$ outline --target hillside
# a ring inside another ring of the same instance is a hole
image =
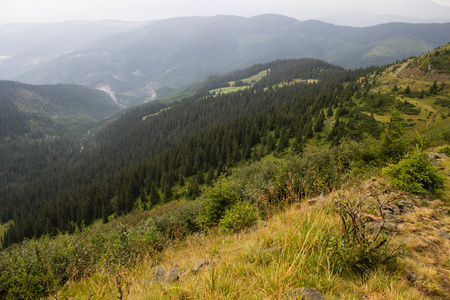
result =
[[[48,175],[44,172],[49,165],[63,169],[71,158],[82,148],[82,141],[91,131],[98,127],[100,121],[121,109],[106,93],[81,86],[71,85],[31,85],[9,81],[0,81],[0,204],[1,208],[0,223],[10,220],[14,217],[13,211],[22,203],[35,200],[34,195],[29,198],[22,194],[23,190],[17,187],[32,184],[38,186],[42,184],[42,180],[34,181],[38,178],[44,178]]]
[[[382,120],[390,106],[389,97],[394,97],[402,102],[403,109],[405,110],[404,119],[408,126],[411,128],[410,133],[415,135],[414,130],[418,131],[425,130],[438,130],[448,127],[448,117],[450,117],[450,108],[448,104],[450,76],[449,67],[449,58],[450,44],[447,44],[419,57],[406,59],[401,62],[386,69],[386,71],[378,75],[367,79],[368,92],[366,96],[369,96],[370,100],[361,99],[361,103],[365,103],[365,110],[379,115],[378,119]]]
[[[400,191],[384,178],[377,177],[365,180],[370,175],[359,173],[360,179],[351,174],[362,161],[350,150],[355,144],[342,147],[343,152],[321,151],[315,154],[309,153],[302,158],[268,159],[235,169],[231,177],[216,182],[214,187],[205,188],[204,196],[195,201],[176,201],[153,210],[120,218],[105,225],[98,225],[75,234],[29,241],[0,253],[0,267],[3,277],[0,293],[4,295],[42,295],[51,294],[48,298],[135,299],[217,299],[221,298],[260,299],[298,298],[304,287],[313,288],[328,299],[447,299],[450,294],[449,285],[448,253],[450,249],[449,206],[449,194],[441,194],[441,200]],[[235,199],[235,209],[219,207],[223,217],[218,228],[205,226],[203,217],[209,206],[204,205],[210,199],[222,199],[228,196]],[[361,223],[368,246],[364,247],[347,237],[342,218],[349,222],[347,234],[351,233],[351,216]],[[338,211],[348,205],[348,214],[357,206],[364,212],[349,216]],[[447,174],[450,170],[449,158],[439,163]],[[339,170],[341,160],[348,159],[352,167]],[[27,283],[20,270],[33,279],[34,284]],[[324,181],[330,186],[316,187],[314,181]],[[308,194],[324,194],[315,197],[300,194],[314,187]],[[49,291],[39,290],[39,286],[50,286]],[[370,169],[372,175],[381,169]],[[332,163],[336,168],[323,167]]]
[[[54,85],[30,85],[17,82],[7,81],[0,81],[0,99],[2,107],[1,112],[4,116],[1,120],[3,130],[0,136],[5,137],[13,135],[15,133],[21,135],[25,133],[42,134],[48,136],[80,136],[85,134],[91,129],[95,127],[98,121],[107,117],[121,109],[106,93],[81,86],[64,84]],[[13,125],[15,123],[20,124],[18,127]],[[9,127],[10,133],[5,129]]]
[[[38,169],[25,169],[19,158],[4,161],[0,187],[3,222],[13,220],[4,236],[0,264],[2,275],[0,295],[14,297],[26,292],[29,296],[80,297],[154,297],[156,292],[162,298],[219,298],[228,295],[246,295],[250,298],[278,298],[295,288],[314,287],[331,299],[369,297],[447,299],[448,262],[443,258],[447,250],[448,161],[439,162],[444,171],[438,171],[424,153],[430,151],[448,152],[450,137],[448,121],[439,103],[449,98],[448,74],[435,72],[445,82],[437,86],[425,76],[407,81],[411,85],[408,93],[402,81],[413,59],[390,66],[348,70],[314,59],[276,61],[208,78],[197,92],[179,102],[157,102],[130,109],[81,144],[61,140],[53,147],[39,148],[32,160],[39,164]],[[178,263],[180,281],[156,283],[150,279],[157,265],[158,274]],[[211,261],[197,276],[185,271],[198,259]],[[231,83],[248,87],[234,91],[218,92],[214,89],[230,87]],[[203,257],[188,254],[192,246],[208,251]],[[440,62],[447,53],[440,49],[428,54]],[[368,213],[355,218],[355,205]],[[373,179],[371,184],[361,183],[375,175],[385,179]],[[417,232],[426,232],[430,236],[420,237]],[[240,231],[248,227],[257,229],[248,232]],[[419,86],[428,87],[422,92],[417,92]],[[416,61],[425,61],[426,54]],[[23,239],[33,239],[19,245]],[[351,222],[358,219],[363,225]]]
[[[116,249],[109,249],[116,262],[104,267],[87,279],[76,282],[68,282],[61,290],[52,294],[58,297],[92,297],[92,299],[105,299],[116,297],[127,299],[219,299],[223,298],[254,299],[299,299],[305,286],[317,297],[305,299],[447,299],[450,294],[449,283],[448,254],[450,250],[449,219],[447,212],[449,208],[448,196],[443,200],[433,200],[392,189],[388,195],[383,193],[390,183],[383,178],[376,177],[319,197],[307,198],[283,209],[245,229],[234,232],[229,230],[214,230],[207,233],[176,237],[173,243],[161,243],[160,248],[135,264]],[[386,217],[384,237],[377,242],[388,239],[389,246],[376,249],[365,258],[371,261],[359,271],[354,260],[359,254],[357,249],[343,243],[343,225],[337,210],[338,204],[345,195],[355,201],[361,200],[366,205],[371,205],[372,195],[388,200],[383,216],[375,212],[368,213],[370,222],[365,223],[367,239],[372,240]],[[126,232],[131,236],[123,244],[141,243],[141,248],[132,249],[137,253],[147,246],[155,247],[159,237],[148,234],[140,240],[138,230],[153,232],[148,220],[135,227],[117,225],[116,230]],[[180,210],[188,210],[193,215],[196,203],[180,203],[166,209],[166,215],[188,217]],[[229,181],[237,185],[243,174],[252,172],[251,183],[262,169],[272,166],[267,162],[261,162],[240,173]],[[81,238],[87,240],[89,235],[113,239],[112,235],[94,229]],[[342,242],[342,249],[333,247],[334,238]],[[383,255],[392,255],[390,260],[383,261]],[[296,195],[290,194],[283,200],[288,201]],[[154,219],[159,220],[156,212],[149,217]],[[445,163],[447,173],[450,165],[448,159]],[[178,224],[179,235],[185,229]],[[121,268],[121,263],[135,266]],[[160,222],[170,219],[159,217]],[[263,192],[258,196],[269,196]]]
[[[129,105],[130,100],[124,96],[152,95],[155,90],[162,87],[178,88],[204,79],[209,75],[227,72],[237,68],[245,68],[257,63],[264,63],[279,59],[294,59],[307,57],[319,59],[348,68],[354,68],[386,64],[405,57],[422,54],[446,43],[450,38],[450,24],[409,24],[393,23],[363,28],[337,26],[317,21],[308,21],[304,22],[278,15],[262,15],[257,17],[247,18],[231,16],[199,17],[176,18],[158,21],[137,30],[109,35],[90,44],[77,51],[57,57],[44,65],[15,77],[15,80],[36,84],[51,83],[74,83],[102,89],[111,90],[124,105]]]

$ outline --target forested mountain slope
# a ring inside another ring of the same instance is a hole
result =
[[[31,85],[10,81],[0,81],[0,102],[3,108],[0,112],[4,115],[1,121],[1,127],[4,129],[0,135],[2,137],[13,137],[14,131],[19,130],[21,134],[25,133],[24,128],[28,128],[28,133],[40,134],[50,136],[60,136],[64,135],[73,136],[79,136],[87,133],[88,130],[93,128],[98,121],[109,116],[121,109],[108,94],[81,86],[65,84],[51,85]],[[19,124],[18,127],[23,129],[17,129],[14,123]],[[10,132],[5,129],[9,128]]]
[[[12,212],[20,208],[23,188],[31,184],[40,184],[33,181],[37,178],[42,178],[47,175],[41,172],[51,165],[58,161],[58,168],[64,169],[66,160],[82,148],[82,140],[90,131],[98,126],[99,121],[122,109],[105,93],[82,86],[70,85],[31,85],[9,81],[0,81],[0,180],[1,184],[0,203],[2,203],[1,221],[13,218]],[[19,197],[14,199],[6,197],[4,193],[5,189]],[[4,204],[8,203],[9,209],[5,208]]]
[[[161,201],[167,202],[180,197],[197,195],[206,175],[211,180],[223,171],[243,161],[258,159],[268,154],[283,153],[287,149],[293,153],[301,153],[305,148],[337,145],[345,138],[360,140],[369,135],[376,139],[383,131],[379,121],[389,121],[389,112],[393,105],[404,115],[406,125],[420,127],[426,116],[422,104],[438,98],[448,99],[448,85],[442,84],[440,89],[423,90],[424,101],[410,101],[393,81],[385,81],[395,73],[386,67],[347,71],[324,62],[311,59],[278,61],[210,78],[196,94],[176,104],[152,103],[131,110],[82,143],[58,140],[50,144],[35,145],[39,150],[33,159],[39,170],[17,168],[19,160],[15,159],[3,163],[1,193],[3,222],[14,218],[14,225],[5,236],[5,246],[27,237],[38,237],[44,234],[56,234],[57,230],[70,232],[84,224],[89,225],[96,219],[114,214],[120,216],[142,206],[149,208]],[[211,94],[212,89],[229,86],[231,81],[238,82],[261,72],[267,74],[244,89],[229,93]],[[190,180],[187,194],[172,194],[174,184]],[[447,124],[445,107],[440,115],[435,114],[434,121]],[[145,203],[149,196],[159,194],[143,206],[138,197]]]
[[[144,192],[150,194],[152,188],[166,195],[166,201],[179,196],[170,194],[171,188],[181,177],[188,178],[194,175],[202,176],[211,170],[216,174],[240,161],[259,157],[276,150],[282,153],[290,138],[296,138],[296,151],[302,151],[304,140],[321,133],[326,110],[351,106],[351,97],[359,85],[356,80],[370,70],[346,71],[321,61],[305,59],[276,62],[263,67],[270,69],[269,75],[261,80],[261,85],[235,93],[207,96],[205,90],[199,94],[169,107],[168,104],[152,103],[130,111],[83,143],[60,140],[34,145],[40,151],[32,151],[33,160],[38,172],[32,168],[23,170],[20,157],[31,150],[18,151],[16,158],[3,162],[1,193],[3,222],[13,218],[15,225],[6,236],[5,243],[19,241],[24,237],[40,236],[45,233],[56,234],[56,229],[66,231],[87,224],[102,216],[114,213],[121,215],[132,210],[137,196]],[[353,121],[354,137],[365,131],[377,134],[377,122],[364,114],[356,113],[360,118]],[[321,80],[313,84],[277,85],[292,77]],[[231,75],[217,81],[226,82]]]
[[[257,63],[263,63],[279,59],[295,59],[307,57],[319,59],[348,68],[354,68],[386,64],[408,56],[419,55],[447,43],[450,38],[450,24],[410,24],[392,23],[363,28],[337,26],[317,21],[301,21],[278,15],[263,15],[250,18],[231,16],[199,17],[176,18],[158,21],[137,30],[110,35],[96,41],[80,50],[56,58],[43,66],[14,78],[17,80],[32,83],[74,83],[113,91],[124,105],[129,105],[129,99],[120,95],[138,95],[151,94],[160,87],[169,87],[176,88],[202,80],[211,74],[223,73],[237,68],[244,68]]]

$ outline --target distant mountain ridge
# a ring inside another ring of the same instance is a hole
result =
[[[0,26],[0,70],[0,79],[9,79],[21,73],[40,66],[47,61],[68,53],[78,50],[84,46],[98,39],[111,34],[138,28],[151,22],[142,23],[111,21],[100,21],[96,22],[67,22],[51,24],[8,24]]]
[[[120,95],[140,96],[153,93],[160,87],[169,87],[176,88],[205,79],[208,75],[226,72],[238,68],[244,68],[254,64],[267,62],[279,59],[302,58],[306,57],[319,59],[348,68],[357,68],[366,66],[387,64],[406,57],[419,55],[447,43],[450,39],[450,23],[440,24],[414,24],[392,23],[363,28],[333,25],[318,21],[300,21],[280,15],[263,15],[250,18],[231,16],[199,17],[176,18],[158,21],[139,29],[108,35],[96,40],[79,50],[58,57],[34,69],[17,76],[15,80],[36,84],[73,83],[109,91],[124,106],[130,105],[130,100]]]
[[[450,8],[449,3],[446,5],[437,3],[431,0],[415,0],[401,1],[379,0],[376,6],[364,3],[354,8],[354,11],[342,11],[334,12],[330,15],[317,18],[319,20],[337,25],[341,25],[363,27],[393,22],[416,23],[445,23],[450,22]]]

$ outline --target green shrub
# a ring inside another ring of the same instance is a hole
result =
[[[199,201],[180,202],[176,207],[176,208],[159,216],[149,220],[155,227],[159,235],[160,235],[165,239],[173,239],[182,238],[188,234],[196,232],[200,230],[200,216],[203,215],[203,209]]]
[[[143,248],[143,242],[139,233],[130,226],[121,224],[114,230],[109,232],[106,240],[103,246],[103,250],[101,262],[103,267],[110,272],[118,272],[122,267],[133,265],[140,259]]]
[[[401,190],[415,194],[426,194],[437,195],[444,186],[444,179],[432,165],[430,160],[426,154],[420,153],[403,158],[405,159],[400,160],[398,164],[389,164],[387,167],[383,168],[383,172],[390,176],[392,179],[393,184]]]
[[[224,179],[224,176],[221,176],[214,186],[206,188],[202,196],[202,205],[204,209],[204,214],[203,218],[204,225],[208,227],[211,226],[217,225],[225,213],[225,211],[237,201],[237,195],[232,190],[228,181]]]
[[[444,147],[439,149],[437,152],[441,154],[447,154],[445,155],[450,156],[450,145],[449,147],[448,145]]]
[[[219,223],[219,230],[223,232],[231,232],[235,233],[243,229],[254,226],[257,221],[257,214],[254,206],[247,201],[241,201],[236,203],[227,210],[222,218]]]
[[[327,193],[339,187],[342,181],[342,177],[345,175],[346,169],[350,168],[349,163],[341,150],[337,148],[323,150],[306,152],[301,156],[294,156],[285,160],[279,171],[278,175],[275,181],[278,198],[281,199],[289,195],[294,195],[298,200],[302,198],[323,193]]]
[[[164,249],[165,239],[159,230],[157,229],[155,224],[149,224],[145,231],[144,238],[145,243],[152,249],[156,251],[161,251]]]
[[[357,273],[361,273],[380,265],[394,265],[397,260],[396,254],[385,249],[377,249],[366,243],[361,244],[353,242],[347,239],[339,237],[331,236],[329,242],[327,250],[336,258],[336,266],[339,272],[345,271]]]

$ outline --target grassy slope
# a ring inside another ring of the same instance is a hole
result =
[[[425,121],[428,121],[428,128],[436,132],[448,128],[450,112],[450,107],[446,107],[436,103],[437,99],[450,99],[450,74],[443,72],[447,69],[432,69],[428,71],[421,71],[422,65],[428,65],[428,57],[436,58],[433,54],[436,50],[418,58],[410,58],[388,68],[378,77],[372,76],[371,79],[377,81],[370,91],[374,94],[389,95],[401,101],[407,101],[415,105],[415,107],[420,109],[419,115],[409,115],[403,114],[403,117],[411,126],[409,134],[414,135],[425,128]],[[435,95],[429,94],[429,90],[433,85],[435,81],[440,89],[444,83],[444,88]],[[441,52],[440,56],[444,61],[446,56],[442,53],[446,50],[450,52],[450,44],[437,49]],[[388,117],[386,114],[375,114],[374,117],[380,121],[386,121]],[[411,91],[409,95],[405,94],[408,85]],[[419,97],[423,89],[425,94],[423,98]],[[395,93],[393,90],[395,85],[398,89]]]
[[[259,73],[247,78],[241,80],[246,85],[240,86],[236,86],[234,81],[227,82],[229,83],[229,87],[225,87],[219,88],[212,90],[210,90],[210,93],[215,94],[225,93],[230,93],[246,89],[251,87],[257,82],[261,80],[267,73],[267,72],[271,70],[270,69],[259,72]],[[295,79],[294,81],[287,83],[282,83],[278,85],[280,87],[291,84],[298,83],[302,82],[311,83],[317,82],[317,79]]]
[[[110,299],[117,297],[119,286],[125,291],[126,299],[280,299],[291,289],[306,286],[313,286],[323,293],[326,299],[446,299],[449,295],[450,261],[448,255],[450,248],[450,240],[441,238],[435,234],[437,230],[450,231],[449,202],[438,200],[429,202],[424,198],[399,193],[413,209],[399,217],[398,230],[391,244],[399,252],[398,267],[391,270],[382,266],[358,275],[338,275],[329,256],[329,250],[321,242],[331,234],[341,231],[340,219],[330,211],[334,197],[341,193],[352,193],[347,189],[295,205],[285,211],[281,211],[266,222],[260,222],[257,227],[237,234],[224,235],[215,231],[207,235],[190,236],[167,247],[163,252],[145,260],[135,268],[125,269],[114,276],[99,272],[90,278],[80,282],[67,284],[60,295],[82,299],[95,292],[94,299]],[[156,266],[160,265],[168,270],[175,264],[179,266],[181,275],[179,281],[172,283],[156,283],[151,280]],[[208,260],[210,264],[196,275],[190,270],[198,260]],[[418,279],[412,283],[407,280],[407,270],[414,272]],[[383,180],[378,178],[376,187],[384,188]],[[446,172],[450,171],[450,161],[445,161]],[[362,189],[373,181],[369,180],[361,185]]]

